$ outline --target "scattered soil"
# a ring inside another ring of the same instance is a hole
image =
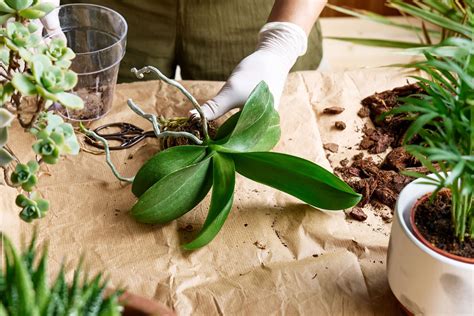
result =
[[[258,249],[264,250],[266,249],[266,245],[258,241],[255,241],[254,244]]]
[[[335,128],[339,130],[343,130],[346,129],[346,124],[342,121],[336,121],[334,127],[335,125]]]
[[[357,207],[353,207],[349,214],[350,216],[350,217],[358,221],[365,221],[367,218],[367,214],[361,209],[363,208]]]
[[[410,123],[404,115],[396,115],[388,116],[381,120],[376,120],[379,116],[399,106],[399,98],[415,94],[422,94],[423,90],[417,84],[412,84],[375,94],[366,98],[361,101],[362,106],[357,115],[361,117],[369,117],[375,127],[363,126],[363,136],[358,148],[360,150],[366,150],[370,154],[380,154],[392,149],[381,163],[375,163],[372,157],[365,158],[362,152],[354,156],[351,165],[347,159],[340,162],[341,166],[334,169],[352,188],[363,196],[357,207],[362,207],[368,204],[379,210],[386,206],[393,210],[400,191],[413,179],[399,173],[404,170],[411,170],[421,172],[427,172],[418,161],[401,147],[405,133]],[[392,215],[384,213],[382,217],[384,221],[391,221]],[[356,207],[355,216],[358,217],[359,211]]]
[[[415,94],[423,94],[424,90],[416,84],[410,84],[405,86],[375,94],[366,98],[361,101],[362,106],[368,110],[370,118],[379,132],[388,135],[391,139],[390,145],[393,147],[398,147],[402,145],[403,139],[407,129],[411,122],[407,120],[405,115],[397,115],[387,116],[382,119],[377,119],[383,114],[399,106],[400,105],[399,98],[409,96]]]
[[[162,131],[183,131],[191,133],[197,137],[202,140],[204,138],[202,132],[202,125],[200,119],[195,119],[184,117],[168,119],[160,118],[160,123],[162,126]],[[173,137],[165,137],[160,139],[161,143],[161,147],[164,149],[176,146],[193,144],[189,139],[182,137],[177,138]],[[217,124],[211,120],[208,124],[208,129],[209,135],[212,139],[216,135],[217,129]]]
[[[415,215],[415,224],[420,232],[426,240],[436,247],[455,255],[470,258],[474,258],[474,240],[466,236],[464,242],[461,243],[453,234],[453,225],[451,217],[451,196],[448,190],[439,192],[432,202],[428,199],[418,205]]]
[[[325,143],[327,144],[323,144],[323,148],[331,152],[336,153],[338,152],[339,148],[339,146],[337,144],[333,143]]]
[[[345,109],[346,108],[334,106],[332,107],[324,108],[323,113],[326,114],[334,115],[342,113]]]

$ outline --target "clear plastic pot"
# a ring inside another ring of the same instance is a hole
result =
[[[106,7],[89,4],[70,4],[61,6],[50,13],[52,19],[58,17],[61,31],[45,34],[45,39],[65,36],[69,47],[75,52],[76,57],[72,62],[71,69],[78,74],[78,84],[72,91],[84,100],[85,105],[83,110],[72,111],[58,106],[58,111],[67,119],[75,121],[90,121],[99,119],[110,111],[112,104],[117,78],[120,63],[125,53],[126,47],[127,24],[124,18],[118,13]]]

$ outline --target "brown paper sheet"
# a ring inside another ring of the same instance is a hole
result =
[[[59,164],[42,169],[40,192],[51,201],[51,209],[46,218],[38,222],[39,240],[49,240],[52,273],[57,271],[65,256],[67,262],[76,262],[83,252],[91,272],[107,271],[113,286],[126,286],[133,293],[155,298],[173,308],[181,315],[198,315],[233,314],[252,315],[270,314],[281,315],[394,315],[399,313],[386,281],[385,260],[390,226],[369,212],[369,219],[363,223],[349,221],[343,212],[323,212],[310,207],[285,194],[238,176],[233,209],[221,232],[211,244],[195,252],[183,252],[178,246],[196,234],[205,219],[209,198],[181,219],[163,226],[138,224],[127,213],[136,201],[128,186],[117,181],[105,163],[104,156],[81,152],[80,156],[64,158]],[[303,157],[330,168],[321,143],[334,142],[340,145],[339,153],[328,156],[335,166],[339,160],[354,155],[347,147],[356,148],[364,121],[356,116],[361,98],[373,93],[404,84],[407,75],[391,70],[364,70],[339,73],[302,72],[290,74],[280,106],[282,138],[275,150]],[[167,116],[186,115],[190,105],[174,88],[155,81],[118,85],[112,113],[96,124],[124,121],[149,129],[149,124],[126,108],[126,99],[132,98],[147,111]],[[20,223],[13,201],[16,191],[0,185],[0,228],[15,239],[31,233],[33,225]],[[142,164],[157,151],[156,140],[149,139],[146,144],[127,150],[113,153],[113,160],[123,175],[133,176]],[[214,96],[223,83],[207,82],[182,82],[200,102]],[[322,109],[329,106],[341,106],[347,109],[336,117],[321,115]],[[333,121],[342,119],[348,124],[345,131],[332,130]],[[27,154],[26,141],[16,141],[19,154]],[[26,136],[17,128],[13,130],[14,140],[24,140]],[[66,264],[67,270],[70,275],[73,264]]]

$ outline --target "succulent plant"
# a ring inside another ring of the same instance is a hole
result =
[[[69,68],[71,65],[71,60],[75,57],[75,53],[71,49],[67,47],[66,42],[64,39],[57,38],[52,40],[48,45],[43,45],[40,50],[42,54],[46,55],[53,63],[56,66],[63,68]]]
[[[30,24],[26,26],[21,23],[17,22],[11,22],[6,25],[6,28],[1,30],[3,42],[11,51],[18,52],[21,58],[25,60],[29,60],[32,55],[30,49],[37,46],[41,40],[40,36],[33,33],[37,30],[37,26],[34,24]]]
[[[81,263],[75,268],[71,285],[67,285],[64,269],[60,270],[52,285],[48,285],[50,278],[47,271],[48,259],[48,251],[45,247],[41,254],[37,248],[35,234],[26,250],[19,253],[10,240],[5,235],[0,235],[3,241],[3,254],[6,264],[0,267],[0,315],[10,316],[37,315],[90,315],[111,316],[120,315],[123,308],[120,304],[118,299],[122,291],[116,291],[107,296],[104,295],[107,284],[101,273],[91,279],[84,277],[81,282],[82,271]]]
[[[38,0],[0,0],[0,24],[4,24],[10,19],[17,15],[22,18],[27,19],[38,19],[44,17],[48,13],[53,10],[55,6],[53,4],[46,2],[41,2]]]
[[[4,148],[3,148],[6,144],[8,140],[8,128],[10,125],[14,117],[9,111],[3,108],[0,108],[0,166],[3,166],[11,162],[13,159],[12,155]]]
[[[32,220],[41,218],[45,216],[49,208],[49,202],[41,198],[38,192],[34,192],[28,197],[23,194],[18,195],[15,202],[17,206],[22,208],[20,214],[20,218],[26,222],[31,222]]]
[[[26,192],[31,192],[37,182],[37,178],[36,174],[39,168],[39,164],[36,160],[32,160],[25,164],[17,164],[15,170],[11,175],[11,180],[14,185],[21,186],[23,190],[28,191]]]
[[[77,75],[72,71],[63,69],[53,65],[50,59],[45,55],[37,55],[31,58],[31,65],[32,75],[24,73],[16,73],[13,77],[12,82],[13,86],[26,96],[30,96],[38,94],[46,100],[53,102],[58,102],[64,106],[71,109],[81,109],[83,106],[83,100],[75,94],[64,92],[73,88],[77,83]]]

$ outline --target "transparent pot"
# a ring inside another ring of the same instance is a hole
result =
[[[120,63],[125,53],[126,47],[127,24],[124,18],[118,13],[108,8],[102,6],[89,4],[67,4],[59,7],[50,13],[51,18],[58,18],[61,30],[50,33],[44,35],[45,40],[65,36],[68,46],[75,52],[76,56],[72,61],[71,69],[78,74],[78,84],[72,91],[82,98],[85,104],[84,109],[72,111],[59,106],[57,108],[60,114],[69,120],[78,121],[90,121],[99,119],[109,112],[112,106],[113,99]]]

